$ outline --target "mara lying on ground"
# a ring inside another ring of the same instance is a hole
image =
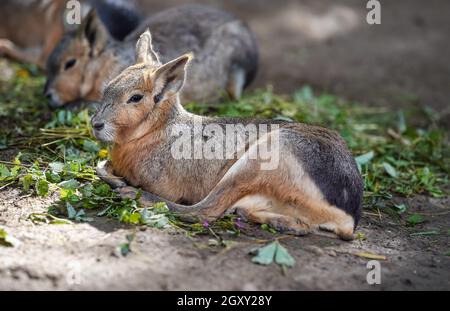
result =
[[[94,134],[98,140],[112,144],[111,162],[101,163],[98,168],[99,176],[115,187],[123,197],[136,196],[138,187],[144,190],[140,199],[145,204],[162,201],[167,203],[169,209],[188,219],[212,221],[227,213],[236,212],[244,218],[257,223],[265,223],[279,230],[300,235],[321,230],[333,232],[343,239],[350,240],[359,219],[363,187],[362,179],[355,162],[344,141],[336,132],[327,129],[303,124],[269,120],[251,120],[203,117],[187,112],[180,103],[179,94],[184,84],[192,54],[187,54],[163,64],[160,57],[152,48],[150,31],[146,31],[137,43],[135,64],[124,70],[106,86],[101,105],[92,119]],[[243,139],[242,148],[228,149],[228,136],[223,140],[218,132],[226,132],[226,128],[233,128],[238,137]],[[190,145],[210,146],[214,140],[211,150],[216,156],[190,156]],[[276,165],[272,167],[263,167],[268,162],[258,155],[269,144],[278,147],[270,151]],[[270,125],[270,130],[253,136],[248,130],[253,125],[256,129],[263,125]],[[182,140],[181,131],[188,129],[188,143]],[[199,125],[210,130],[199,131],[194,128]]]

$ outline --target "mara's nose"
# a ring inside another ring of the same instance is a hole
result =
[[[45,97],[50,101],[52,101],[52,97],[53,97],[51,92],[47,91],[46,93],[45,91]]]
[[[102,122],[93,122],[93,128],[97,131],[99,131],[103,129],[104,127],[104,123]]]

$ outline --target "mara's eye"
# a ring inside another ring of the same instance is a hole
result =
[[[162,94],[157,94],[159,95],[154,96],[154,103],[157,104],[163,99],[163,98]]]
[[[77,61],[76,59],[72,59],[68,61],[67,61],[64,66],[64,70],[67,70],[73,67],[73,65],[74,67]]]
[[[137,103],[141,101],[143,97],[143,95],[134,95],[132,96],[131,96],[127,103]]]

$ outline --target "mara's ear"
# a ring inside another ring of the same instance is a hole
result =
[[[156,65],[160,65],[159,57],[158,57],[157,53],[153,50],[152,43],[152,37],[149,29],[147,29],[140,37],[136,45],[136,63],[150,63]]]
[[[166,100],[171,97],[178,93],[182,88],[184,84],[186,75],[186,67],[189,62],[194,56],[190,53],[182,56],[165,64],[156,70],[154,74],[154,80],[153,94],[155,103]]]
[[[77,34],[78,38],[85,40],[89,43],[91,50],[91,55],[96,56],[103,50],[107,43],[109,39],[109,33],[105,26],[102,22],[98,17],[96,12],[93,8],[84,19],[82,23],[78,29]]]

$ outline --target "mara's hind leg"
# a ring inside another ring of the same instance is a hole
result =
[[[246,73],[244,69],[240,67],[236,66],[233,66],[229,75],[229,79],[227,87],[227,91],[231,99],[236,100],[240,99],[242,95],[246,82]]]
[[[280,232],[302,236],[311,232],[310,226],[299,219],[286,215],[275,212],[281,207],[282,203],[263,195],[250,195],[243,198],[234,204],[233,209],[235,209],[237,214],[247,220],[256,223],[269,225],[273,228]]]
[[[303,194],[297,201],[296,199],[295,209],[293,209],[293,214],[299,214],[299,216],[307,220],[305,220],[315,231],[318,229],[334,233],[343,240],[353,240],[354,238],[353,234],[354,228],[354,221],[353,217],[349,215],[342,210],[330,204],[324,200],[311,198]]]

